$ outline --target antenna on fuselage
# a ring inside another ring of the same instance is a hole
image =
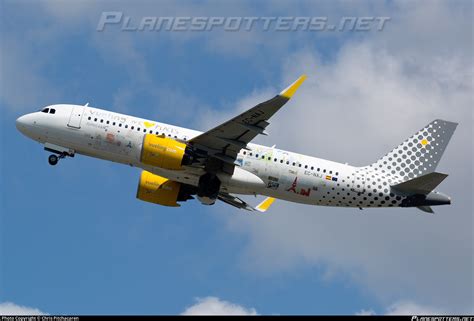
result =
[[[88,107],[89,103],[88,102],[83,106]]]

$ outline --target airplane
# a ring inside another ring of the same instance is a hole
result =
[[[258,135],[267,135],[266,128],[269,124],[269,119],[289,101],[307,77],[303,75],[274,97],[205,132],[198,131],[91,107],[89,105],[55,104],[22,116],[16,120],[16,128],[26,136],[44,145],[44,149],[52,153],[48,159],[50,165],[56,165],[59,160],[79,154],[128,165],[142,169],[138,184],[136,197],[140,200],[166,206],[180,206],[181,202],[196,198],[203,204],[212,205],[218,200],[241,209],[262,212],[267,211],[276,199],[312,205],[358,208],[403,207],[415,207],[427,213],[434,213],[432,206],[450,204],[452,198],[434,190],[448,175],[435,171],[443,153],[458,123],[438,119],[434,120],[377,161],[367,166],[358,167],[255,144],[250,142]],[[254,207],[236,195],[263,195],[267,197],[258,205]]]

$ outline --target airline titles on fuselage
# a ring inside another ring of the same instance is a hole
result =
[[[108,112],[101,111],[92,109],[88,109],[90,117],[100,118],[101,120],[117,122],[123,125],[129,125],[131,130],[131,126],[136,127],[142,129],[151,130],[155,133],[158,132],[169,135],[177,136],[181,136],[179,130],[173,127],[169,126],[163,126],[162,124],[154,122],[149,122],[144,120],[138,119],[131,117],[127,117]],[[107,129],[107,124],[100,123],[94,126],[102,129]],[[93,123],[91,123],[93,127]]]

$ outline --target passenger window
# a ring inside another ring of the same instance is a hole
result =
[[[50,109],[50,112],[48,113],[55,114],[55,109]]]
[[[324,168],[323,173],[326,173],[326,169],[325,170]]]
[[[113,126],[117,125],[115,124],[117,123],[113,122]]]
[[[118,126],[121,127],[122,127],[122,123],[119,123]]]
[[[320,168],[317,168],[318,173],[320,170]]]
[[[311,170],[314,170],[314,168],[315,167],[311,166]]]
[[[44,109],[40,112],[47,113],[49,112],[49,108],[46,108]]]
[[[257,154],[254,156],[257,158],[260,156]]]
[[[297,164],[294,162],[293,161],[292,166],[295,166]]]
[[[102,120],[101,118],[100,123],[103,123],[103,119]]]
[[[134,126],[131,126],[132,131],[134,128]]]
[[[91,120],[91,117],[88,117],[88,120]]]
[[[329,174],[332,174],[332,170],[331,171],[330,169]]]
[[[106,124],[109,124],[111,122],[107,121],[106,120]]]
[[[140,129],[141,128],[137,127],[137,131],[140,131]]]
[[[305,169],[309,168],[308,167],[308,165],[305,165]]]
[[[94,120],[96,123],[97,119],[97,118],[95,118]]]
[[[128,124],[125,124],[125,128],[128,128]]]

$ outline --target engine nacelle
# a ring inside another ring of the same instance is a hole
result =
[[[191,153],[187,148],[186,144],[177,141],[173,139],[162,136],[158,136],[150,134],[146,134],[144,137],[140,159],[141,162],[145,164],[171,170],[177,170],[182,168],[182,165],[186,165],[191,164],[192,160]]]
[[[192,199],[190,186],[182,184],[154,174],[147,171],[142,171],[139,182],[136,197],[141,200],[165,206],[169,206],[176,207],[181,206],[176,202],[181,201],[185,201],[188,199]]]

